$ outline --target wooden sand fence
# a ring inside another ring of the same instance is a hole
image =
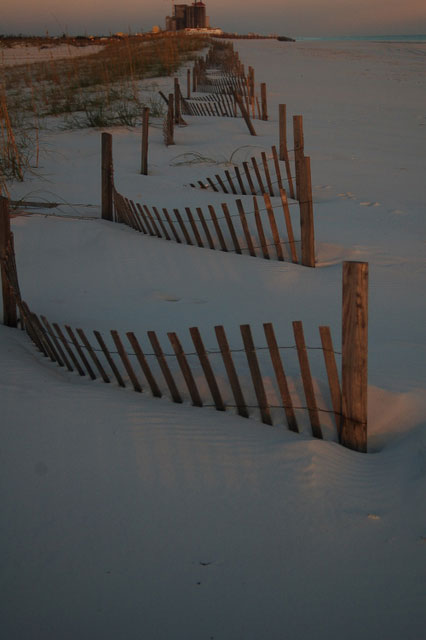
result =
[[[179,109],[184,115],[201,116],[237,117],[239,111],[246,123],[251,135],[256,135],[250,116],[250,111],[253,118],[257,117],[263,120],[268,120],[267,100],[265,83],[260,83],[260,100],[255,90],[254,69],[249,66],[247,75],[237,53],[234,49],[232,44],[220,41],[213,41],[205,57],[199,57],[195,62],[192,69],[192,83],[191,79],[191,70],[187,70],[187,88],[186,97],[183,96],[178,83],[175,78],[175,100],[179,100]],[[191,87],[193,93],[198,92],[206,95],[196,96],[191,94]]]
[[[102,217],[107,220],[122,223],[144,234],[183,244],[270,259],[285,260],[311,267],[315,267],[314,221],[308,157],[306,167],[305,198],[299,204],[301,239],[296,241],[289,207],[297,204],[288,202],[286,192],[277,178],[275,192],[268,171],[270,193],[261,188],[261,200],[255,195],[235,200],[236,212],[231,211],[228,203],[222,203],[220,212],[212,205],[207,206],[208,213],[198,206],[194,211],[189,207],[184,207],[184,212],[174,207],[172,213],[163,207],[160,214],[160,207],[137,203],[119,193],[114,184],[112,134],[102,133]],[[257,193],[248,170],[246,188],[239,172],[242,191],[248,192]],[[215,184],[210,178],[206,182],[214,191],[218,191],[216,184],[222,183],[222,191],[227,192],[223,180],[217,175]],[[278,201],[271,201],[271,191]],[[275,152],[274,161],[280,167]],[[262,177],[258,169],[259,185]],[[254,166],[258,167],[254,158]],[[233,181],[228,171],[229,179]]]
[[[198,327],[191,327],[185,339],[172,332],[167,333],[168,345],[162,344],[156,331],[150,330],[143,341],[132,332],[125,332],[126,339],[114,329],[105,337],[98,330],[88,335],[83,329],[51,323],[45,316],[35,314],[22,299],[20,294],[12,239],[10,233],[8,200],[0,200],[1,237],[2,244],[1,263],[3,294],[4,323],[8,324],[12,305],[19,308],[21,325],[41,353],[59,366],[83,376],[124,387],[131,386],[138,394],[147,391],[154,397],[168,396],[175,403],[189,402],[196,407],[208,406],[220,411],[232,410],[244,418],[254,417],[269,425],[285,423],[289,430],[299,432],[302,413],[307,415],[312,436],[323,439],[324,427],[329,432],[332,418],[336,434],[335,439],[345,446],[364,453],[367,449],[367,311],[368,263],[348,262],[343,263],[343,291],[342,314],[341,381],[339,376],[330,329],[325,326],[318,327],[322,347],[310,347],[306,345],[302,321],[292,322],[294,344],[279,346],[273,324],[263,324],[263,340],[259,345],[260,333],[256,328],[256,345],[253,330],[247,323],[239,327],[241,343],[233,348],[223,326],[213,327],[217,347],[208,349]],[[310,358],[322,352],[323,370],[319,377],[312,375]],[[299,364],[290,363],[292,354]]]

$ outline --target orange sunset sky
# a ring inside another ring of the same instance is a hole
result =
[[[220,27],[227,31],[270,33],[295,36],[326,36],[347,35],[414,34],[426,33],[426,0],[233,0],[206,0],[207,13],[210,17],[211,25]],[[44,34],[56,35],[65,32],[71,35],[82,34],[105,34],[118,31],[148,31],[155,25],[164,26],[164,17],[172,11],[172,0],[73,0],[69,2],[62,0],[3,0],[0,18],[0,33]]]

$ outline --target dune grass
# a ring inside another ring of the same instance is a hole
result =
[[[90,45],[86,56],[55,59],[31,64],[0,68],[0,180],[2,191],[7,192],[6,181],[12,179],[23,180],[27,169],[37,166],[39,150],[38,136],[40,128],[56,126],[70,129],[90,127],[104,127],[117,125],[134,126],[140,122],[143,106],[149,106],[152,117],[161,116],[164,108],[154,86],[141,82],[146,79],[172,75],[187,60],[196,57],[197,52],[207,45],[207,38],[180,34],[163,34],[157,37],[129,37],[109,41],[99,53],[90,53]]]

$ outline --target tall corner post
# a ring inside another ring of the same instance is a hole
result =
[[[101,203],[101,211],[102,219],[113,221],[113,168],[112,145],[112,135],[103,131],[101,141],[102,154],[101,167],[102,184]]]
[[[6,274],[6,270],[2,260],[6,259],[11,240],[9,202],[7,198],[0,196],[0,248],[1,270],[1,278],[3,310],[3,324],[10,327],[17,327],[17,313],[16,300],[13,289],[10,285]]]
[[[346,447],[359,452],[367,452],[367,401],[368,379],[368,262],[343,262],[342,323],[342,419],[341,444]]]
[[[310,157],[303,157],[299,172],[299,202],[300,216],[301,238],[301,261],[304,266],[311,267],[315,267],[315,245],[314,218],[312,189],[311,170]]]
[[[141,153],[141,175],[148,175],[148,146],[149,124],[149,116],[150,110],[148,107],[144,107],[142,117],[142,130]]]

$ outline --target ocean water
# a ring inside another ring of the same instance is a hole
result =
[[[426,34],[394,34],[390,35],[352,35],[348,36],[344,35],[340,36],[320,37],[296,37],[296,41],[362,41],[385,42],[417,43],[422,42],[426,42]]]

